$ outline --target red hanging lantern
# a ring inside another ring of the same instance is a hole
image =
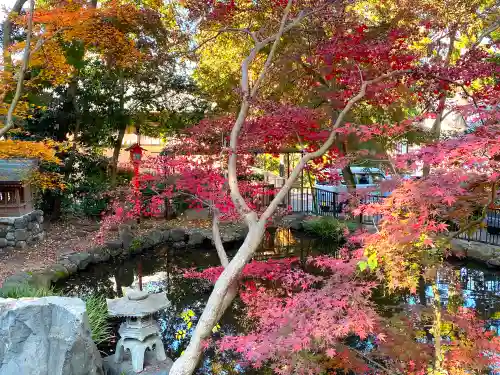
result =
[[[126,150],[130,152],[130,158],[131,162],[135,164],[139,164],[141,162],[143,154],[143,150],[144,152],[146,150],[136,143],[128,148]]]

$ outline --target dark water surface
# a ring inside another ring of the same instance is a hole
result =
[[[170,308],[160,313],[157,318],[160,325],[167,355],[175,360],[185,348],[189,340],[190,331],[181,316],[183,312],[190,310],[194,313],[193,326],[201,314],[212,288],[210,282],[183,278],[181,269],[195,267],[199,269],[220,265],[216,252],[212,249],[172,250],[165,246],[121,262],[117,261],[91,266],[89,270],[79,273],[58,286],[65,294],[82,296],[98,293],[110,298],[122,296],[122,287],[138,286],[140,272],[144,291],[153,292],[166,292],[171,304]],[[475,308],[483,318],[490,319],[492,329],[500,333],[500,273],[473,263],[463,262],[456,262],[445,272],[438,274],[438,286],[443,303],[447,303],[459,296],[460,303],[467,307]],[[334,254],[337,248],[336,244],[322,242],[300,235],[296,235],[288,230],[279,229],[272,233],[268,233],[255,259],[280,258],[294,256],[304,260],[311,255],[323,253]],[[264,368],[257,371],[242,367],[231,353],[220,353],[209,350],[205,355],[197,373],[205,375],[216,374],[271,374]],[[213,336],[244,333],[249,325],[245,318],[243,303],[236,300],[220,321],[220,330]],[[422,283],[417,296],[399,296],[398,301],[411,305],[423,302],[429,303],[433,298],[431,287]],[[383,296],[374,296],[378,304],[394,304],[394,297],[389,301]],[[114,341],[100,347],[103,352],[112,353],[114,348]],[[180,337],[175,333],[179,330],[186,330],[186,337]],[[235,251],[236,247],[228,250],[229,256]],[[116,329],[119,321],[114,321]]]

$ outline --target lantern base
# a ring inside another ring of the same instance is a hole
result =
[[[124,361],[116,364],[116,354],[103,358],[103,366],[106,375],[137,375],[133,368],[130,353],[126,352],[124,356]],[[169,357],[164,361],[158,361],[154,352],[146,351],[144,361],[144,368],[140,375],[168,375],[173,362]]]
[[[136,373],[143,372],[145,360],[145,355],[148,350],[155,353],[157,361],[165,361],[167,358],[165,354],[163,343],[158,335],[153,335],[142,341],[135,339],[127,339],[121,338],[117,344],[115,358],[116,363],[122,363],[124,359],[125,353],[128,349],[130,353],[132,368]]]

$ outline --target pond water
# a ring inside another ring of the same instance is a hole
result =
[[[194,313],[193,322],[201,314],[212,288],[211,284],[203,280],[185,279],[180,269],[192,267],[200,269],[221,264],[214,249],[172,250],[165,246],[121,262],[117,261],[93,266],[88,270],[80,273],[60,284],[58,288],[67,295],[85,296],[96,292],[109,298],[122,297],[122,287],[138,286],[140,273],[144,291],[153,292],[165,291],[172,306],[157,317],[161,329],[167,355],[173,359],[177,358],[185,348],[189,340],[189,332],[184,321],[181,317],[182,312],[190,310]],[[448,271],[438,275],[438,286],[443,303],[447,303],[459,294],[464,306],[475,308],[483,318],[490,319],[491,328],[500,333],[500,273],[472,263],[458,262],[451,265]],[[302,235],[297,235],[286,229],[280,229],[267,234],[260,249],[254,258],[259,260],[295,256],[305,260],[308,256],[321,253],[334,254],[337,249],[335,244],[315,240]],[[257,372],[249,368],[243,368],[232,354],[207,351],[200,365],[197,374],[209,375],[222,374],[268,374],[267,370],[261,369]],[[214,335],[244,333],[248,325],[244,313],[244,306],[240,301],[236,300],[220,321],[220,331]],[[397,296],[397,301],[408,304],[429,303],[432,299],[432,288],[422,283],[417,296]],[[376,293],[374,297],[379,305],[393,306],[396,300]],[[99,347],[102,351],[109,354],[113,352],[115,342],[113,341]],[[186,330],[188,334],[184,337],[176,336],[177,330]],[[228,250],[229,256],[236,251],[235,247]],[[115,321],[113,326],[117,329],[119,322]],[[449,282],[453,279],[460,282]]]

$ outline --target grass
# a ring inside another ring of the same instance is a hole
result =
[[[84,299],[86,304],[86,308],[93,341],[98,345],[110,340],[112,338],[111,327],[108,321],[108,314],[107,305],[106,301],[104,297],[100,295],[90,295]]]
[[[357,224],[353,222],[344,222],[339,220],[332,217],[321,217],[319,218],[315,218],[308,220],[303,223],[304,229],[307,232],[323,239],[333,240],[338,242],[344,239],[346,230],[354,230]]]
[[[59,295],[61,295],[52,288],[42,288],[33,286],[26,283],[27,284],[21,284],[17,286],[9,288],[9,287],[0,290],[0,297],[3,298],[38,298],[42,297]]]

